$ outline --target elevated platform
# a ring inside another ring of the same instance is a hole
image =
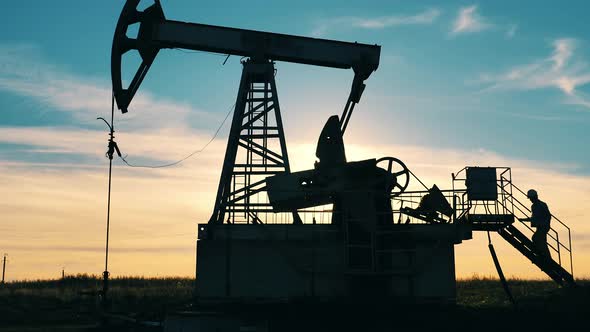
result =
[[[574,285],[573,274],[571,232],[569,227],[554,215],[551,216],[551,228],[547,236],[547,244],[552,257],[546,257],[533,245],[532,236],[536,230],[527,223],[531,216],[530,203],[524,205],[521,201],[529,202],[526,193],[512,182],[511,169],[507,167],[466,167],[452,175],[453,189],[435,191],[439,197],[439,201],[452,204],[452,213],[445,212],[444,204],[429,205],[426,199],[437,187],[420,191],[408,192],[399,198],[400,209],[395,212],[400,214],[398,221],[402,220],[401,215],[407,216],[406,223],[412,223],[411,218],[431,225],[440,224],[462,224],[470,231],[496,232],[505,240],[557,283],[561,285]]]

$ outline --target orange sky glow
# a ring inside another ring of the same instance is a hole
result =
[[[99,275],[104,267],[107,178],[108,163],[106,158],[104,164],[82,167],[0,162],[0,194],[3,199],[0,203],[4,222],[0,225],[1,239],[0,248],[8,253],[7,280],[61,277],[62,268],[68,274],[86,273]],[[218,139],[202,154],[173,168],[163,169],[138,169],[126,167],[116,161],[113,173],[109,270],[113,276],[195,276],[195,246],[197,224],[208,221],[218,181],[226,139]],[[552,212],[572,228],[574,273],[576,277],[590,277],[590,226],[587,222],[589,215],[586,208],[590,203],[590,178],[568,174],[568,165],[539,165],[529,161],[509,159],[488,151],[435,150],[429,147],[385,145],[347,145],[348,161],[387,156],[399,157],[426,185],[436,184],[445,190],[451,187],[451,174],[466,166],[511,166],[514,183],[523,188],[535,187]],[[0,135],[30,140],[32,144],[47,140],[53,142],[55,148],[81,149],[70,153],[104,153],[105,133],[91,131],[63,133],[52,129],[29,131],[25,129],[4,132],[0,128]],[[130,153],[153,153],[172,159],[206,142],[209,138],[193,134],[173,135],[164,132],[138,135],[121,133],[119,139],[137,143],[128,149]],[[456,278],[497,275],[487,247],[487,234],[474,232],[474,238],[456,246]],[[539,269],[495,234],[492,238],[506,276],[520,278],[547,278]],[[292,167],[294,171],[313,168],[315,142],[295,142],[288,145]],[[71,145],[68,139],[60,141],[64,136],[79,143]]]

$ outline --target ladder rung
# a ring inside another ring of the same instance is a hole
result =
[[[279,138],[282,136],[278,134],[270,134],[266,133],[268,134],[246,134],[240,135],[240,138],[261,139],[266,138]]]
[[[277,174],[284,173],[284,171],[272,171],[268,170],[270,171],[252,171],[248,172],[240,171],[234,172],[234,174],[241,174],[260,175],[272,175]]]
[[[266,129],[267,130],[278,130],[278,127],[276,126],[250,126],[244,129],[262,130]]]
[[[256,97],[252,98],[246,98],[246,101],[249,102],[266,102],[266,101],[270,102],[273,100],[270,98],[259,97]]]
[[[234,167],[247,167],[268,168],[284,168],[284,165],[270,164],[235,164]],[[263,160],[258,160],[261,161]]]

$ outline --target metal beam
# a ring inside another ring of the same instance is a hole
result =
[[[347,69],[357,66],[365,66],[369,72],[375,71],[379,64],[380,46],[290,35],[202,24],[166,20],[152,27],[153,34],[152,39],[162,48],[181,48],[265,59],[328,67]]]
[[[127,0],[124,6],[116,26],[113,40],[111,58],[111,71],[113,90],[118,107],[124,114],[161,48],[180,48],[248,57],[259,62],[266,60],[281,61],[320,66],[354,70],[355,76],[349,99],[354,103],[358,102],[364,88],[363,82],[379,67],[380,46],[353,42],[348,42],[258,31],[194,23],[166,20],[160,2],[156,0],[154,4],[143,11],[138,11],[139,0]],[[125,88],[122,81],[122,56],[130,50],[138,50],[142,60],[131,83]],[[135,23],[140,24],[137,38],[127,37],[128,28]]]

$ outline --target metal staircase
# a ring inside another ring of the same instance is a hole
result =
[[[508,242],[530,260],[552,279],[557,283],[561,285],[574,285],[575,283],[572,274],[566,270],[552,259],[547,258],[538,252],[531,240],[521,232],[514,225],[509,225],[498,230],[498,233]]]
[[[523,203],[527,199],[525,192],[513,184],[511,177],[511,169],[507,167],[467,167],[452,175],[453,189],[442,191],[448,201],[452,202],[454,213],[447,218],[439,212],[433,217],[427,218],[419,203],[428,191],[407,192],[399,198],[403,206],[396,213],[406,215],[409,223],[459,223],[467,225],[473,231],[497,232],[504,240],[510,244],[558,284],[569,286],[575,285],[573,274],[573,265],[571,239],[571,231],[569,227],[554,215],[552,215],[551,228],[547,236],[547,243],[552,257],[548,258],[542,255],[534,245],[531,238],[535,230],[524,220],[532,215],[528,206]],[[474,175],[469,175],[470,170]]]

